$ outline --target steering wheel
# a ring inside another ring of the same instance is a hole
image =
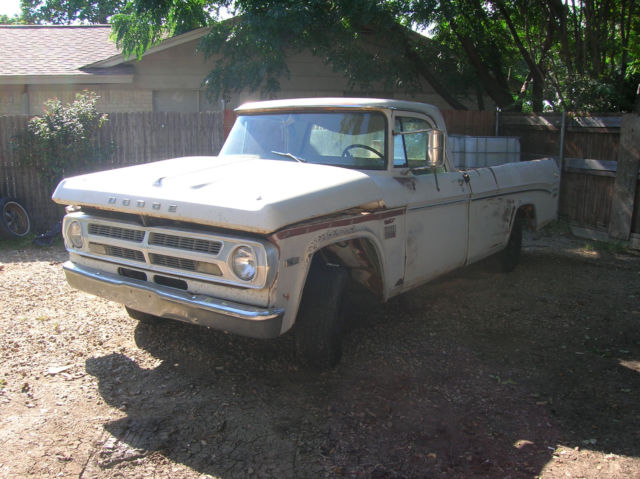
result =
[[[384,159],[384,155],[380,152],[374,148],[370,146],[362,144],[351,144],[344,149],[342,153],[342,158],[351,157],[353,156],[349,153],[349,150],[356,148],[361,148],[370,151],[375,154],[379,156],[382,159]]]

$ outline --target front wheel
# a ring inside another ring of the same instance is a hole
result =
[[[296,353],[299,360],[303,365],[320,370],[329,369],[337,365],[341,357],[342,329],[343,324],[342,311],[343,297],[347,279],[347,272],[343,267],[335,265],[328,265],[314,262],[311,267],[304,290],[295,327],[295,339]]]

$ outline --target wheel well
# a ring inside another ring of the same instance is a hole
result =
[[[314,254],[313,262],[322,261],[326,264],[337,264],[342,266],[348,270],[350,281],[363,286],[372,293],[380,297],[383,295],[383,279],[381,262],[375,245],[369,240],[365,238],[355,238],[348,240],[335,243],[327,246]]]

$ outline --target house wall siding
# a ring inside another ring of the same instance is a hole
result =
[[[213,110],[218,111],[223,109],[219,101],[206,101],[202,81],[213,67],[217,58],[213,57],[205,60],[204,55],[196,52],[198,41],[196,40],[162,51],[147,55],[139,62],[134,60],[130,62],[135,72],[133,85],[138,88],[154,89],[155,103],[159,111],[166,111],[170,103],[174,100],[176,111],[198,111],[188,109],[187,105],[193,104],[192,98],[196,91],[200,91],[199,111]],[[423,81],[421,91],[415,94],[386,89],[380,84],[373,84],[369,91],[351,90],[347,81],[342,72],[336,71],[309,51],[288,55],[289,77],[280,78],[280,90],[272,95],[264,95],[260,91],[252,92],[245,90],[233,94],[226,100],[224,108],[232,109],[246,102],[275,98],[279,99],[305,97],[358,96],[374,96],[426,102],[444,108],[451,108],[433,89],[429,84]],[[185,91],[185,100],[180,102],[179,91]]]
[[[0,85],[0,115],[17,115],[25,113],[23,110],[23,99],[24,87],[19,85],[16,86],[12,85]]]
[[[199,41],[192,41],[181,45],[144,56],[141,61],[133,60],[128,62],[134,69],[134,77],[133,86],[140,89],[161,90],[197,90],[201,88],[202,81],[215,64],[212,60],[204,61],[204,55],[195,53]]]
[[[86,85],[36,85],[9,87],[4,86],[0,87],[0,115],[17,115],[21,114],[34,115],[42,115],[44,103],[49,99],[58,98],[64,105],[73,102],[76,94],[86,90],[94,92],[100,97],[97,103],[97,110],[105,113],[153,111],[153,91],[146,89],[132,89],[127,85],[101,85],[90,84]]]
[[[131,67],[133,78],[131,83],[55,84],[15,85],[0,86],[0,115],[13,115],[18,114],[41,115],[44,102],[51,98],[58,98],[64,103],[72,102],[76,94],[86,89],[97,93],[100,98],[97,105],[99,110],[105,113],[166,111],[185,112],[221,111],[236,108],[244,102],[276,98],[365,96],[369,97],[392,98],[426,102],[444,109],[451,107],[424,81],[420,92],[413,94],[386,88],[381,84],[372,84],[368,90],[351,89],[342,71],[335,71],[320,58],[307,51],[288,55],[289,76],[280,79],[280,90],[272,95],[244,90],[233,94],[223,102],[219,99],[208,98],[202,84],[204,79],[215,64],[217,57],[206,59],[202,53],[197,53],[199,40],[193,40],[186,43],[147,54],[140,61],[133,59],[125,63]],[[92,81],[99,80],[99,76],[93,76]]]
[[[57,98],[64,104],[73,102],[76,94],[88,90],[94,92],[100,97],[97,104],[97,109],[102,112],[111,113],[133,111],[153,111],[152,91],[144,89],[133,89],[125,85],[75,85],[71,86],[51,85],[33,86],[28,87],[29,103],[29,114],[36,115],[41,113],[44,102],[52,98]]]

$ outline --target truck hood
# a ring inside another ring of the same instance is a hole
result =
[[[371,178],[363,172],[330,166],[243,157],[230,156],[226,157],[185,157],[68,178],[60,182],[53,194],[53,201],[62,204],[70,204],[199,223],[220,227],[266,234],[303,220],[382,200],[381,191]]]

